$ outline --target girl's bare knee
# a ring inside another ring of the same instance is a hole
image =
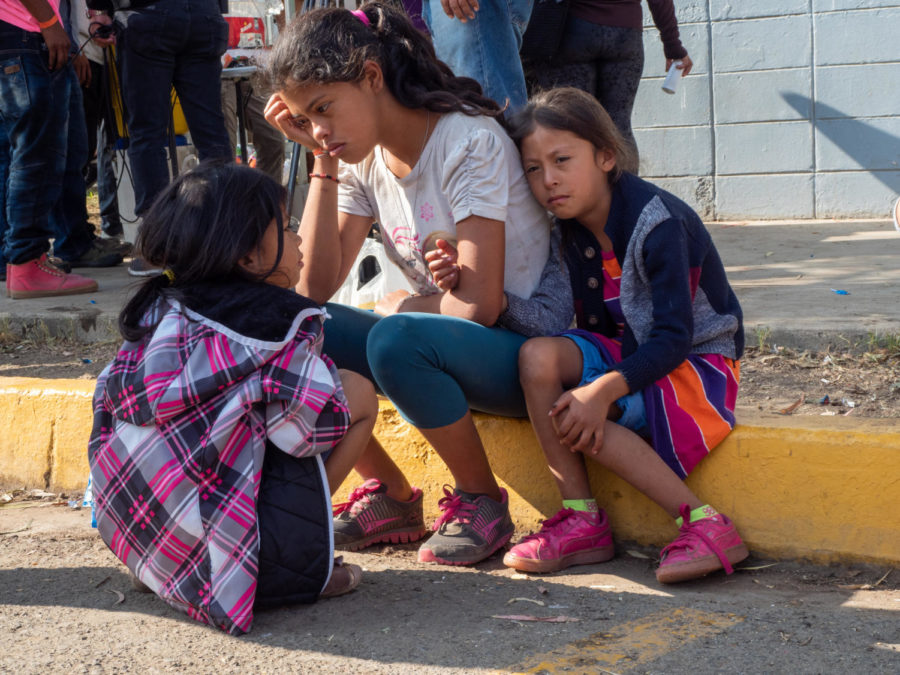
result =
[[[526,341],[519,350],[518,360],[520,381],[522,385],[552,382],[558,383],[561,377],[560,366],[560,352],[558,338],[533,338]]]
[[[377,395],[373,384],[369,379],[353,371],[339,369],[342,384],[351,412],[351,418],[354,422],[360,419],[372,417],[373,418],[377,415],[378,409]]]

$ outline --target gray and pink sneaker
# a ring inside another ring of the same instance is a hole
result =
[[[525,537],[504,556],[503,563],[507,566],[523,572],[540,573],[554,572],[571,566],[598,563],[610,560],[614,555],[614,547],[607,516],[602,510],[590,512],[564,508],[551,518],[544,521],[539,531]]]
[[[474,564],[489,557],[508,542],[515,530],[509,513],[507,492],[501,488],[502,501],[498,502],[485,495],[475,495],[455,489],[451,492],[450,486],[444,485],[444,497],[437,503],[442,512],[433,525],[434,534],[419,548],[418,562],[433,562],[451,565],[465,565]]]
[[[386,495],[387,486],[376,479],[369,479],[361,487],[354,489],[347,502],[333,506],[333,521],[335,548],[343,550],[356,551],[376,543],[404,543],[417,541],[423,537],[427,531],[424,523],[422,490],[413,487],[413,497],[408,501],[399,501]]]
[[[674,583],[698,578],[723,568],[728,575],[733,572],[733,565],[748,557],[749,553],[731,520],[725,516],[708,507],[710,514],[706,517],[690,522],[691,510],[687,504],[682,504],[680,508],[681,519],[679,536],[661,551],[661,561],[656,573],[657,580],[662,583]]]

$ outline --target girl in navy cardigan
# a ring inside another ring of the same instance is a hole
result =
[[[572,565],[607,561],[614,553],[608,520],[593,498],[583,457],[594,459],[636,487],[675,518],[681,534],[663,550],[656,578],[666,583],[700,577],[723,567],[728,573],[749,554],[731,520],[700,500],[682,480],[733,428],[743,334],[741,310],[710,236],[696,213],[676,197],[618,168],[628,165],[628,148],[604,109],[592,96],[572,88],[560,88],[538,95],[512,120],[512,134],[520,148],[525,172],[534,195],[555,217],[562,230],[564,255],[575,302],[577,328],[558,336],[530,339],[519,352],[520,377],[533,425],[563,498],[563,509],[506,553],[503,563],[525,572],[552,572]]]

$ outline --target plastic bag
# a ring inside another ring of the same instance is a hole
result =
[[[382,243],[372,238],[367,237],[355,261],[350,273],[341,286],[329,301],[369,309],[373,309],[377,301],[389,293],[401,289],[414,292],[409,281],[399,268],[388,259]]]

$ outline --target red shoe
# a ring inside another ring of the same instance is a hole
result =
[[[714,515],[690,522],[691,509],[686,503],[680,507],[682,522],[679,536],[662,550],[660,565],[656,572],[657,580],[662,583],[674,583],[699,578],[720,569],[724,569],[728,575],[734,572],[732,565],[748,557],[749,553],[731,520],[722,514],[715,513]]]
[[[540,531],[526,536],[504,556],[503,564],[520,571],[535,573],[554,572],[571,566],[598,563],[610,560],[614,555],[614,545],[605,511],[591,512],[563,509],[551,518],[543,522]]]
[[[98,288],[97,282],[89,278],[75,274],[67,274],[47,261],[47,255],[43,254],[40,258],[16,265],[7,263],[6,287],[7,296],[13,299],[21,299],[67,295],[96,292]]]

